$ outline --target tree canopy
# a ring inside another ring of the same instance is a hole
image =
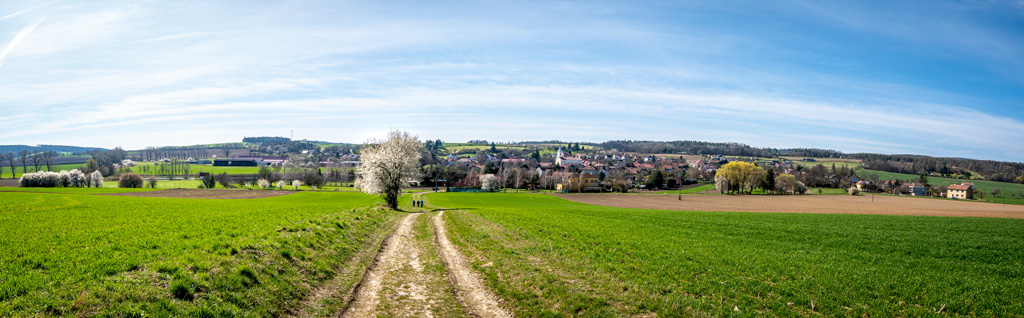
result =
[[[419,142],[418,137],[403,131],[393,131],[388,133],[388,139],[381,141],[371,141],[371,145],[361,148],[361,163],[358,169],[359,176],[355,183],[360,190],[369,194],[380,194],[391,208],[397,208],[398,199],[401,193],[401,189],[406,186],[408,181],[415,178],[419,172],[418,160],[423,149],[423,144]]]

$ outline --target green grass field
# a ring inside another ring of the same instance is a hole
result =
[[[230,167],[206,165],[190,165],[190,174],[197,174],[200,172],[208,172],[214,174],[228,173],[229,174],[254,174],[258,172],[259,167]],[[152,162],[137,162],[135,167],[130,168],[137,173],[150,174],[157,174],[159,167],[154,165]]]
[[[0,293],[0,316],[11,316],[210,317],[219,316],[264,317],[284,315],[307,295],[306,286],[314,287],[332,278],[340,270],[350,274],[341,289],[353,287],[372,258],[375,247],[400,213],[369,209],[380,201],[377,197],[356,193],[321,193],[303,192],[279,197],[245,200],[205,200],[100,196],[69,194],[2,192],[0,196]]]
[[[116,185],[114,187],[92,188],[32,188],[10,187],[0,187],[0,192],[22,192],[45,193],[77,194],[95,194],[118,193],[138,192],[147,191],[153,191],[158,189],[138,188],[117,188]],[[110,182],[107,182],[103,185],[105,186]]]
[[[1024,231],[1024,220],[1012,219],[860,215],[658,211],[591,206],[544,195],[480,193],[428,194],[432,206],[451,208],[444,214],[453,240],[469,258],[474,269],[482,273],[486,284],[514,309],[517,316],[658,316],[665,317],[688,316],[934,316],[940,308],[943,314],[971,316],[1019,316],[1024,310]]]
[[[67,164],[63,165],[55,165],[53,171],[58,172],[62,170],[70,170],[86,166],[83,164]],[[0,178],[11,178],[11,171],[9,166],[5,166],[1,169],[3,173],[0,173]],[[17,166],[15,172],[15,177],[19,178],[23,175],[23,170],[21,166]],[[33,166],[28,166],[27,169],[28,173],[37,172]],[[47,171],[46,167],[44,166],[38,171]]]

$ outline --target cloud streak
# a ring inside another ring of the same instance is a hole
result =
[[[48,3],[47,3],[27,8],[7,15],[0,18],[0,22],[20,16],[31,12],[48,6],[56,3],[60,1],[53,1]]]
[[[35,21],[24,28],[10,41],[0,53],[0,66],[4,65],[7,55],[12,52],[15,47],[20,42],[36,29],[43,20],[42,18],[35,20]]]

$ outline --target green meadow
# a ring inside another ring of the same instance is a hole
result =
[[[1020,316],[1024,309],[1024,220],[1014,219],[855,215],[661,211],[592,206],[544,195],[485,193],[441,193],[428,195],[431,205],[448,210],[444,215],[453,240],[496,293],[520,316],[577,317],[653,316],[666,317],[693,316],[930,316],[942,314],[969,316]]]
[[[79,194],[1,192],[0,200],[0,316],[68,316],[155,317],[187,316],[198,317],[268,317],[285,315],[317,286],[345,272],[340,289],[351,288],[359,279],[376,246],[393,225],[400,213],[374,208],[379,202],[378,197],[355,193],[324,193],[304,192],[272,198],[241,200],[213,200],[99,196]],[[110,192],[115,189],[55,189],[51,192]]]
[[[260,168],[256,166],[248,167],[230,167],[224,166],[202,165],[194,164],[190,166],[190,174],[197,174],[200,172],[207,172],[213,174],[219,174],[223,173],[234,174],[256,174]],[[160,166],[155,166],[153,162],[137,162],[135,167],[130,168],[135,172],[145,174],[158,174]]]
[[[54,165],[53,171],[70,170],[86,166],[83,164],[66,164],[64,165]],[[11,171],[10,167],[5,165],[0,171],[3,171],[0,174],[0,178],[7,179],[11,178]],[[23,174],[23,170],[21,166],[17,166],[15,169],[15,177],[20,178]],[[36,172],[35,166],[27,166],[26,168],[28,173]],[[37,171],[48,171],[44,165]]]

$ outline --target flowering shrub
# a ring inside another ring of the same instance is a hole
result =
[[[97,188],[102,188],[104,185],[103,175],[99,170],[92,172],[88,177],[87,186],[89,186]]]
[[[23,174],[19,182],[20,187],[84,187],[88,186],[85,175],[80,171],[75,169],[70,171],[62,171],[58,172],[44,171]]]

